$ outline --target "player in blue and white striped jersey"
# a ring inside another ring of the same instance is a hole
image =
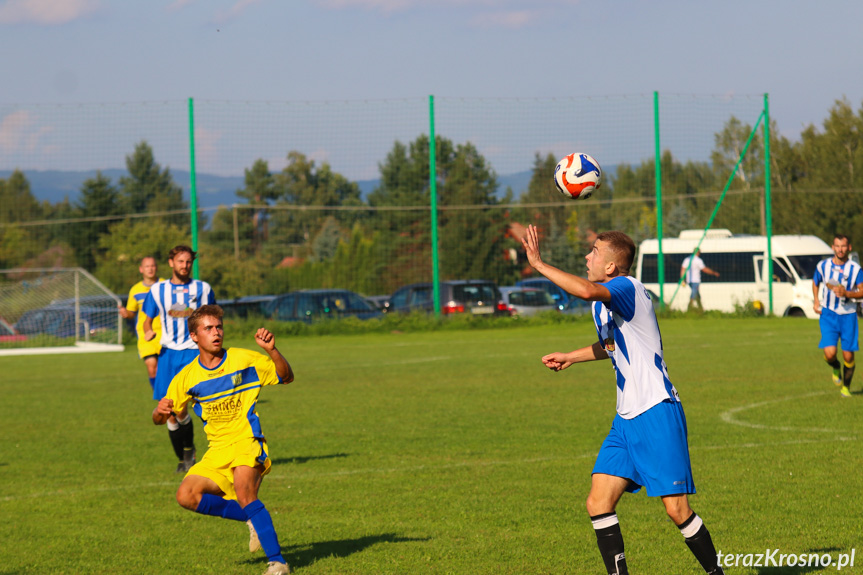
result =
[[[851,397],[850,387],[855,367],[855,353],[859,348],[857,305],[851,298],[863,297],[863,276],[860,265],[849,258],[851,247],[851,241],[846,235],[835,234],[832,247],[835,256],[823,260],[817,264],[813,279],[814,311],[820,314],[819,322],[821,333],[819,346],[824,352],[825,361],[833,368],[833,382],[838,386],[843,397]],[[844,372],[836,354],[840,339],[843,354]]]
[[[142,327],[148,342],[156,337],[152,327],[153,318],[159,317],[162,326],[161,345],[153,394],[153,398],[158,401],[164,397],[172,379],[198,355],[198,347],[189,334],[187,319],[197,307],[216,303],[212,288],[207,282],[191,278],[192,267],[196,254],[189,246],[178,245],[168,253],[168,263],[172,270],[172,279],[158,282],[151,287],[140,310],[147,316]],[[167,424],[170,441],[179,460],[176,472],[187,472],[195,462],[194,434],[191,417],[185,409],[169,419]]]
[[[587,279],[572,275],[543,262],[540,255],[537,229],[531,224],[523,241],[530,266],[572,295],[595,303],[592,307],[598,342],[566,353],[555,352],[541,358],[545,366],[554,371],[561,371],[576,363],[610,358],[615,373],[617,392],[617,412],[610,431],[600,449],[592,474],[591,488],[586,502],[607,574],[627,575],[623,539],[615,509],[623,494],[645,487],[648,495],[661,498],[668,515],[678,527],[687,545],[706,572],[712,575],[722,575],[712,538],[702,520],[689,506],[688,495],[695,492],[689,456],[686,421],[677,391],[671,383],[664,359],[661,335],[650,295],[642,283],[628,275],[636,252],[630,236],[618,231],[600,233],[587,257]]]

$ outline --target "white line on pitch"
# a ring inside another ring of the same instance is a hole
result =
[[[820,391],[797,396],[793,396],[772,400],[754,403],[730,409],[722,413],[720,417],[723,421],[730,424],[759,429],[786,431],[816,432],[823,433],[838,433],[838,430],[823,428],[809,428],[786,426],[773,426],[753,423],[737,420],[734,416],[743,411],[777,403],[809,398],[827,394],[827,391]]]

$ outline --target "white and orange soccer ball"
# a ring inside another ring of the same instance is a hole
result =
[[[554,182],[559,192],[569,199],[576,199],[580,200],[587,199],[601,186],[602,171],[598,162],[592,156],[582,153],[572,153],[563,158],[556,166],[554,174]]]

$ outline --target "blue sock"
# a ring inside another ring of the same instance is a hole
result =
[[[281,550],[271,517],[264,505],[260,500],[256,500],[242,508],[254,527],[258,535],[259,540],[264,551],[267,556],[268,561],[276,561],[282,563],[287,563],[281,554]]]
[[[240,504],[235,500],[228,500],[221,497],[204,493],[200,502],[195,511],[201,514],[215,516],[238,521],[246,521],[248,518]]]
[[[148,379],[151,386],[151,389],[154,389],[155,385],[155,377],[152,377]]]

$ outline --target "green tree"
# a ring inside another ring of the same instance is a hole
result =
[[[126,157],[126,166],[129,175],[120,178],[122,205],[124,213],[135,214],[150,212],[161,212],[181,210],[188,210],[188,206],[183,199],[183,192],[181,187],[175,183],[169,169],[163,169],[155,160],[153,149],[146,141],[142,141],[135,146],[134,152]],[[189,220],[185,213],[166,217],[165,221],[181,225]]]
[[[80,198],[75,206],[75,215],[80,218],[94,218],[117,215],[122,212],[119,202],[119,192],[101,172],[97,172],[96,176],[83,181],[80,191]],[[71,241],[76,251],[76,255],[79,265],[91,271],[95,269],[95,263],[99,248],[98,239],[108,231],[113,222],[109,220],[81,222],[72,223]]]
[[[6,180],[0,179],[0,223],[17,223],[38,220],[42,218],[43,212],[39,203],[32,194],[29,182],[23,172],[16,169]]]
[[[150,221],[123,220],[110,226],[109,232],[99,238],[95,274],[106,286],[118,293],[124,293],[135,283],[140,280],[139,265],[141,259],[146,256],[156,257],[160,277],[170,277],[170,269],[167,265],[167,254],[176,244],[190,244],[188,229],[171,224],[165,225],[155,225]]]
[[[246,199],[247,203],[254,206],[262,206],[271,204],[278,198],[279,192],[275,185],[275,180],[266,161],[262,159],[257,159],[251,168],[244,169],[245,187],[236,191],[239,197]],[[248,253],[255,253],[268,238],[268,212],[262,208],[251,209],[238,211],[236,216],[237,224],[244,233],[237,233],[241,240],[241,250]]]

